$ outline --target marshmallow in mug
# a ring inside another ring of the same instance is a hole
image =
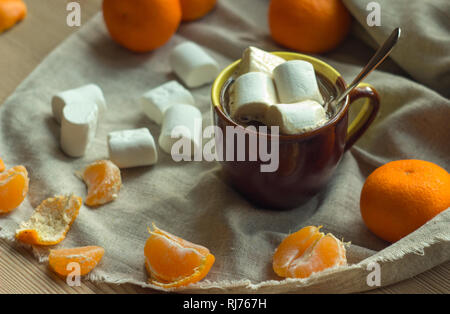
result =
[[[280,133],[285,134],[298,134],[306,132],[325,124],[327,120],[326,112],[322,105],[315,101],[311,100],[308,100],[297,103],[289,104],[275,104],[268,109],[266,113],[266,124],[270,126],[280,126]]]
[[[64,91],[57,94],[53,96],[51,102],[53,115],[57,122],[61,124],[63,108],[67,105],[72,103],[76,103],[85,102],[91,104],[96,104],[99,110],[99,114],[102,115],[107,109],[105,99],[102,91],[100,87],[94,84],[89,84],[77,88]]]
[[[156,163],[158,159],[157,150],[153,137],[147,128],[140,128],[140,129],[117,131],[108,134],[108,145],[109,159],[120,168],[127,168],[152,165]]]
[[[65,105],[62,112],[60,143],[62,150],[68,155],[72,157],[79,157],[83,156],[94,138],[96,133],[99,110],[97,105],[88,101],[83,101],[81,102],[71,102]]]
[[[323,103],[323,99],[318,86],[314,69],[312,64],[306,61],[300,60],[292,60],[281,64],[275,68],[273,74],[279,97],[281,102],[286,104],[295,103],[306,100],[314,100],[320,103]]]
[[[163,151],[171,155],[172,146],[181,139],[185,140],[189,144],[190,150],[190,155],[183,152],[187,157],[193,156],[196,151],[202,148],[202,116],[200,111],[194,106],[183,104],[179,104],[170,107],[165,111],[161,132],[159,139],[159,144]]]
[[[277,94],[275,86],[272,79],[267,75],[261,72],[249,72],[238,77],[235,82],[230,93],[230,110],[231,116],[234,120],[242,122],[255,121],[263,122],[266,111],[269,107],[277,102]]]
[[[189,88],[195,88],[204,85],[213,81],[219,73],[219,64],[199,46],[192,42],[185,42],[175,47],[170,56],[170,62],[173,70]]]
[[[247,73],[252,72],[260,72],[272,77],[274,68],[281,64],[287,62],[282,58],[257,48],[253,47],[248,47],[244,52],[240,63],[237,72],[237,77]]]
[[[191,93],[179,83],[176,81],[170,81],[147,92],[141,97],[140,101],[145,114],[153,121],[159,125],[162,123],[164,112],[171,106],[177,104],[187,104],[194,105],[195,101]]]

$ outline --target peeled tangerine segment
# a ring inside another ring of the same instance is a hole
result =
[[[80,275],[82,276],[87,274],[96,267],[101,260],[105,252],[104,248],[97,246],[84,246],[86,247],[81,247],[65,249],[60,249],[50,250],[49,259],[49,265],[52,270],[56,273],[62,276],[66,276],[73,272],[73,269],[70,264],[72,263],[76,263],[79,265]]]
[[[118,196],[122,183],[120,169],[115,164],[108,160],[101,160],[95,162],[88,166],[87,166],[82,175],[82,177],[88,188],[88,194],[84,204],[90,206],[99,206],[115,200]]]
[[[82,202],[81,197],[73,196],[58,196],[44,200],[37,208],[29,220],[20,224],[19,228],[16,232],[16,238],[21,242],[33,245],[54,245],[62,241],[65,237],[68,231],[78,215]]]
[[[150,232],[150,236],[146,243],[144,250],[146,261],[146,268],[151,278],[150,283],[166,288],[172,288],[184,286],[197,282],[204,278],[208,273],[216,259],[207,248],[187,241],[160,229],[153,225],[154,230]]]
[[[297,278],[306,278],[313,274],[333,267],[347,265],[345,245],[331,234],[325,235],[319,231],[320,227],[308,226],[290,235],[284,239],[275,252],[273,259],[273,269],[280,277]]]
[[[25,167],[21,166],[17,166],[12,168],[5,172],[0,173],[0,214],[8,213],[17,208],[24,200],[27,194],[28,190],[29,182],[28,173]]]

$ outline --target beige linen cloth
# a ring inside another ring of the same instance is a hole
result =
[[[94,210],[83,206],[67,237],[58,247],[100,245],[106,249],[106,254],[100,265],[87,277],[91,280],[113,283],[131,283],[149,287],[144,266],[143,248],[148,237],[147,228],[153,221],[161,228],[191,241],[208,247],[217,258],[206,280],[180,290],[184,292],[305,293],[337,293],[358,292],[376,288],[367,284],[367,277],[371,272],[370,263],[377,262],[381,267],[381,285],[388,285],[414,276],[450,259],[450,210],[444,212],[413,233],[392,245],[379,239],[366,228],[360,216],[359,205],[360,191],[366,177],[377,167],[392,160],[411,158],[428,160],[450,170],[450,103],[448,99],[450,84],[450,55],[449,2],[412,0],[395,1],[379,0],[382,10],[381,27],[367,27],[366,22],[368,0],[345,0],[355,18],[353,34],[334,52],[319,57],[339,70],[349,83],[373,53],[373,49],[398,25],[403,28],[403,37],[391,59],[367,79],[380,93],[382,105],[377,121],[351,151],[345,154],[332,180],[326,188],[304,205],[290,211],[273,211],[255,206],[242,197],[223,181],[219,164],[204,161],[177,163],[160,150],[160,162],[156,166],[122,170],[123,186],[118,200]],[[172,74],[167,57],[172,48],[183,41],[192,40],[201,45],[224,67],[238,58],[247,46],[254,45],[267,50],[283,50],[270,39],[267,23],[268,0],[219,0],[217,8],[202,20],[183,24],[167,45],[151,53],[133,54],[112,42],[107,34],[100,13],[50,54],[42,63],[19,87],[1,108],[0,154],[9,167],[24,164],[30,172],[30,191],[24,203],[10,215],[0,217],[0,237],[14,241],[14,233],[20,222],[27,219],[42,200],[55,195],[72,193],[84,197],[87,188],[73,173],[95,160],[107,158],[106,136],[110,131],[147,127],[157,140],[160,129],[143,114],[137,99],[146,91],[176,77]],[[271,263],[272,254],[284,237],[290,233],[310,224],[324,226],[323,230],[352,243],[348,251],[349,266],[320,273],[304,280],[282,279],[274,274]],[[104,91],[109,108],[91,148],[83,158],[71,159],[59,150],[59,127],[51,116],[50,98],[56,92],[90,83],[99,84]],[[206,125],[210,123],[210,85],[192,90]],[[48,252],[46,248],[33,248],[37,257],[44,262]]]

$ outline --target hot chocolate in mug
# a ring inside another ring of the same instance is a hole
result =
[[[226,97],[229,79],[235,72],[240,62],[238,60],[223,70],[216,79],[212,87],[212,113],[214,125],[222,130],[222,137],[216,139],[216,148],[225,156],[232,156],[236,158],[220,158],[225,177],[240,193],[253,202],[265,208],[287,209],[296,207],[311,198],[327,184],[345,152],[360,138],[373,121],[379,109],[379,96],[375,89],[368,84],[363,83],[358,86],[337,106],[328,110],[329,120],[319,127],[305,133],[294,135],[288,135],[266,132],[261,132],[261,128],[239,124],[232,120],[228,114]],[[345,90],[346,84],[339,72],[325,62],[311,56],[289,52],[274,52],[273,54],[288,60],[302,60],[310,62],[315,70],[321,92],[325,99],[336,96]],[[250,138],[260,138],[265,137],[268,151],[277,153],[276,168],[268,171],[262,171],[269,161],[256,154],[257,158],[249,158],[255,150],[261,151],[259,141],[256,147]],[[355,118],[349,126],[349,109],[356,100],[365,97],[365,101]],[[235,134],[227,136],[231,129]],[[243,136],[240,141],[236,140],[239,135]]]

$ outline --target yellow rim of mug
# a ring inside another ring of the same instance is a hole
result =
[[[342,78],[341,74],[325,62],[313,57],[299,53],[287,52],[270,52],[273,54],[283,58],[286,60],[304,60],[309,62],[313,65],[316,72],[320,73],[329,79],[334,85],[339,78]],[[213,84],[211,94],[213,107],[218,108],[229,121],[231,124],[239,125],[231,120],[223,111],[220,104],[220,94],[223,85],[234,72],[241,59],[239,59],[228,66],[219,74]],[[371,110],[368,99],[366,99],[355,119],[349,125],[347,133],[347,140],[362,127],[370,116]],[[303,134],[293,135],[280,135],[280,137],[308,137],[333,124],[342,117],[344,113],[348,110],[349,104],[349,97],[347,97],[346,102],[341,109],[329,122],[317,129]],[[370,84],[362,83],[357,86],[360,87],[372,87]]]

